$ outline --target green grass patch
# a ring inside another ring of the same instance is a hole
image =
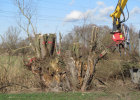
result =
[[[109,95],[105,93],[100,92],[102,93],[85,93],[75,92],[71,93],[73,92],[69,92],[67,93],[38,93],[24,94],[26,93],[22,94],[0,94],[0,100],[96,100],[96,98],[101,97],[105,97]]]
[[[13,94],[0,94],[0,100],[140,100],[140,92],[131,92],[127,95],[126,96],[126,97],[122,95],[122,96],[119,97],[118,95],[112,94],[101,92],[94,92],[88,93],[74,92],[70,92],[64,93],[65,92],[61,93],[29,93]]]

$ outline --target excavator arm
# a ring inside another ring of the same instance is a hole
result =
[[[121,23],[124,22],[125,22],[125,16],[123,12],[124,7],[125,7],[128,0],[119,0],[115,10],[115,11],[109,16],[112,17],[113,23],[113,32],[120,31],[121,29]],[[120,17],[122,14],[124,18],[123,21],[120,21]]]

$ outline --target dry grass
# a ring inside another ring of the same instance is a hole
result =
[[[30,72],[25,69],[22,62],[22,58],[21,57],[13,56],[1,56],[0,61],[1,62],[0,65],[0,91],[4,93],[4,92],[17,91],[21,90],[35,87],[39,86],[38,80],[37,80],[36,76],[35,76]]]
[[[96,72],[96,76],[106,80],[107,82],[109,78],[113,76],[118,75],[120,72],[120,65],[119,61],[110,61],[106,60],[104,61],[103,61],[99,64]]]

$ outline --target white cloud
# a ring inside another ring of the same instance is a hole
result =
[[[135,7],[131,10],[130,15],[140,14],[140,8],[139,7]]]
[[[111,7],[106,7],[102,9],[99,10],[100,14],[104,16],[110,15],[108,14],[115,9],[114,8],[113,6],[109,6]]]
[[[77,11],[76,10],[71,12],[67,15],[66,14],[65,21],[78,21],[84,18],[89,18],[93,20],[100,21],[107,21],[109,19],[109,15],[113,12],[114,8],[113,6],[108,6],[110,7],[106,6],[105,6],[104,2],[97,2],[97,7],[92,9],[89,9],[86,11],[85,12]],[[104,7],[101,7],[102,6]]]
[[[76,21],[82,19],[83,15],[83,13],[79,11],[72,11],[71,13],[66,16],[65,21]]]
[[[84,19],[86,17],[87,18],[88,17],[92,17],[94,13],[95,14],[97,10],[97,8],[93,8],[95,9],[89,9],[85,12],[83,14]]]
[[[93,8],[95,9],[90,9],[85,12],[76,11],[72,11],[71,13],[66,16],[65,21],[68,21],[66,22],[71,21],[76,21],[80,20],[84,18],[92,17],[93,15],[97,10],[97,8]]]
[[[97,4],[99,6],[105,6],[104,2],[100,1],[98,1]]]

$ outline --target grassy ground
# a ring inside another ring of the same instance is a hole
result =
[[[1,94],[0,96],[0,100],[96,100],[96,98],[100,97],[104,97],[108,95],[104,93],[97,94],[99,93],[35,93],[33,94]]]
[[[126,95],[116,94],[100,92],[84,93],[75,92],[75,93],[70,92],[68,93],[40,93],[24,94],[0,94],[0,100],[140,100],[140,92],[132,92]]]

